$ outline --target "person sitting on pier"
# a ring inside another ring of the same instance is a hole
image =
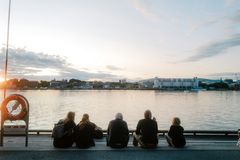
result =
[[[54,147],[59,148],[64,148],[71,147],[73,145],[74,141],[74,130],[76,126],[75,121],[74,123],[75,113],[73,112],[68,112],[67,117],[64,119],[59,120],[59,121],[55,126],[53,130],[53,132],[52,137],[54,138],[53,143]]]
[[[152,115],[150,110],[146,110],[144,114],[144,116],[145,118],[139,121],[136,128],[136,132],[132,135],[134,136],[133,143],[134,146],[138,146],[138,142],[142,148],[156,148],[158,143],[158,126],[155,118],[152,119]]]
[[[179,148],[181,148],[185,146],[186,142],[184,135],[183,136],[184,128],[181,126],[180,125],[181,121],[180,120],[178,117],[174,117],[173,120],[173,121],[167,136],[166,137],[167,141],[169,145],[169,146]]]
[[[123,120],[123,115],[121,113],[117,113],[115,117],[115,120],[110,121],[108,127],[107,132],[107,136],[106,138],[107,142],[107,146],[109,146],[113,148],[122,148],[127,147],[128,142],[129,138],[129,132],[127,123]]]
[[[88,114],[83,114],[82,120],[80,122],[76,127],[75,132],[75,136],[76,146],[79,148],[88,148],[94,146],[95,146],[94,138],[95,128],[97,127],[94,123],[90,122]]]

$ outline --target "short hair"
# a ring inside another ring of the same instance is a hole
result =
[[[180,118],[176,117],[174,117],[172,122],[172,126],[173,125],[179,126],[181,123]]]
[[[123,118],[123,117],[122,113],[118,113],[115,115],[115,119],[119,119],[122,120]]]
[[[150,110],[146,110],[144,113],[145,120],[146,119],[151,119],[152,115],[151,111]]]
[[[86,112],[85,114],[83,114],[81,122],[88,122],[89,120],[89,116]]]

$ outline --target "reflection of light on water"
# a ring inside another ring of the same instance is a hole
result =
[[[63,91],[57,90],[26,90],[22,91],[13,91],[25,96],[29,100],[30,106],[30,129],[52,129],[54,124],[60,119],[65,118],[68,111],[76,111],[75,123],[79,122],[83,113],[89,113],[91,120],[104,129],[106,129],[110,120],[112,120],[117,112],[122,112],[124,118],[127,122],[129,126],[129,129],[135,129],[139,119],[143,118],[143,113],[146,109],[150,109],[157,120],[160,129],[169,129],[173,117],[176,116],[180,117],[183,126],[186,130],[191,129],[223,129],[221,130],[228,129],[235,130],[239,128],[239,123],[240,119],[239,115],[240,111],[240,92],[224,91],[226,92],[216,91],[210,91],[194,93],[174,92],[137,91],[107,91],[85,90],[67,90]]]

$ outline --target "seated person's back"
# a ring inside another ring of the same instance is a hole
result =
[[[74,121],[75,114],[74,112],[70,112],[66,115],[68,116],[64,119],[59,121],[58,124],[58,125],[62,123],[64,128],[62,132],[63,132],[61,137],[52,137],[54,138],[53,143],[54,147],[61,148],[71,147],[73,145],[74,141],[74,132],[73,132],[76,126],[75,122]]]
[[[80,123],[76,126],[75,132],[75,136],[76,146],[80,148],[88,148],[92,146],[95,146],[94,139],[94,132],[96,125],[93,123],[89,121],[89,116],[86,114],[84,114],[82,119]]]
[[[157,144],[158,139],[157,138],[158,129],[157,126],[157,122],[151,119],[143,119],[139,121],[137,126],[136,133],[136,134],[140,134],[141,135],[141,139],[143,143],[148,143]]]
[[[186,143],[184,135],[183,136],[184,129],[181,125],[180,127],[180,119],[177,117],[176,116],[173,120],[173,124],[172,124],[168,133],[168,135],[171,139],[170,140],[170,145],[173,145],[175,147],[184,147]]]
[[[144,116],[145,118],[139,121],[136,128],[136,132],[134,134],[134,138],[133,143],[136,147],[138,144],[138,143],[143,147],[150,148],[154,148],[157,146],[158,142],[158,135],[157,137],[158,131],[158,126],[156,120],[154,120],[152,119],[152,115],[150,110],[146,110],[144,114]]]
[[[107,145],[118,148],[126,147],[128,143],[129,137],[129,132],[127,124],[123,119],[122,115],[121,113],[117,113],[115,118],[117,119],[110,121],[107,132],[108,136],[107,137]]]

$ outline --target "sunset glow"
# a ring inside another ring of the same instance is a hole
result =
[[[228,78],[238,79],[240,76],[239,68],[240,68],[239,58],[240,44],[239,9],[240,1],[215,0],[189,1],[180,2],[176,0],[170,1],[146,1],[142,0],[114,1],[106,1],[102,2],[95,0],[91,1],[61,0],[43,0],[39,1],[23,0],[21,1],[13,1],[13,8],[11,14],[10,39],[9,66],[9,75],[19,78],[42,79],[51,79],[76,78],[84,80],[96,79],[107,80],[118,80],[124,78],[131,80],[138,80],[156,77],[183,77],[190,78],[195,77],[223,79]],[[6,38],[7,18],[8,1],[0,1],[0,8],[0,48],[5,47]],[[4,63],[5,49],[0,49],[0,65]],[[42,11],[47,9],[47,13]]]
[[[0,83],[4,81],[4,78],[0,77]]]

